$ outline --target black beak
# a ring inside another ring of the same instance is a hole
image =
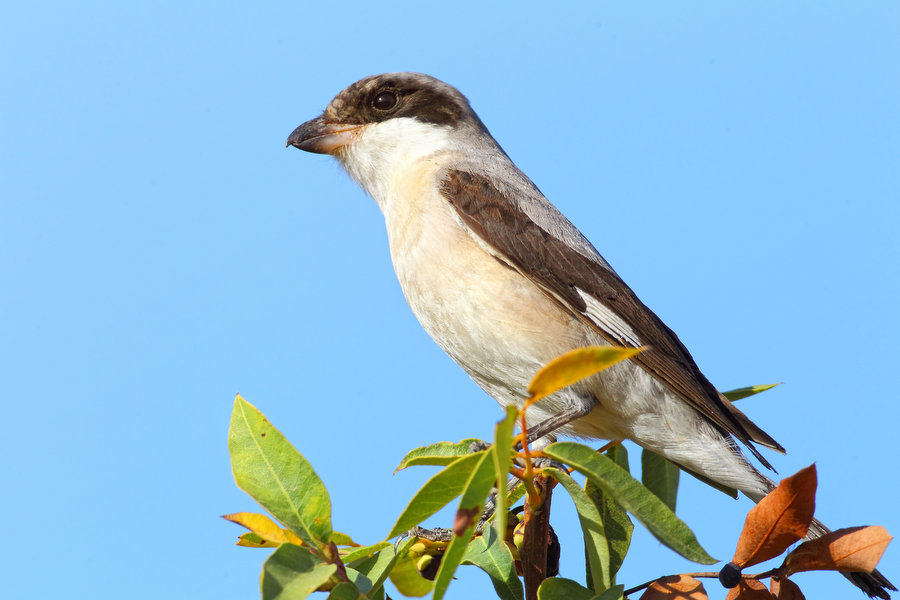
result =
[[[361,125],[352,124],[330,123],[325,120],[324,115],[304,123],[295,129],[288,138],[286,145],[295,147],[308,152],[323,154],[333,154],[339,149],[353,142]]]

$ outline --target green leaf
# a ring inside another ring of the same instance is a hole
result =
[[[627,448],[623,444],[619,443],[606,451],[606,455],[618,465],[627,472],[630,473],[630,468]]]
[[[466,530],[462,536],[458,536],[454,535],[443,556],[434,581],[434,590],[432,600],[441,600],[446,592],[450,582],[466,551],[468,545],[471,540],[476,524],[473,522],[471,526]]]
[[[475,528],[485,500],[495,479],[493,467],[492,453],[485,451],[477,454],[479,461],[472,470],[464,486],[457,513],[457,521],[462,513],[471,513],[468,526],[462,535],[454,535],[443,556],[435,578],[433,600],[439,600],[443,597],[472,537]]]
[[[485,451],[477,455],[480,459],[472,470],[464,489],[459,503],[458,512],[476,511],[475,520],[480,517],[485,501],[496,481],[493,457],[495,452]]]
[[[342,557],[343,562],[350,563],[362,558],[366,557],[387,547],[393,545],[387,541],[383,541],[373,545],[362,547],[354,547]]]
[[[538,600],[619,600],[625,590],[625,585],[615,585],[601,594],[596,594],[577,582],[563,577],[549,577],[543,581],[538,589]]]
[[[594,591],[598,592],[609,588],[611,584],[609,564],[610,560],[608,544],[601,515],[592,501],[582,489],[568,473],[555,469],[549,468],[544,471],[561,483],[573,500],[579,517],[584,539],[584,544],[588,567],[591,578],[588,582]]]
[[[624,470],[607,457],[586,446],[572,442],[558,442],[547,447],[543,451],[546,455],[565,463],[582,473],[600,487],[640,521],[662,543],[688,559],[703,564],[711,564],[715,562],[698,543],[694,534],[666,505]]]
[[[780,383],[775,384],[759,385],[736,389],[721,393],[732,402],[769,390],[781,384]]]
[[[481,536],[474,539],[468,546],[462,559],[463,563],[475,565],[487,573],[490,578],[497,595],[501,600],[523,600],[524,596],[522,584],[516,572],[513,555],[506,543],[499,538],[495,530],[491,528],[486,528]]]
[[[538,600],[621,600],[624,590],[624,586],[620,585],[614,586],[602,593],[597,595],[592,591],[569,579],[557,577],[553,577],[544,580],[538,590],[537,595]]]
[[[625,585],[615,585],[601,594],[596,594],[576,581],[562,577],[549,577],[543,581],[538,589],[538,600],[620,600],[625,589]]]
[[[520,499],[524,497],[526,493],[526,489],[523,483],[519,481],[519,483],[512,491],[508,493],[507,500],[507,504],[511,507],[515,505]]]
[[[591,600],[596,593],[582,586],[573,580],[559,577],[551,577],[544,580],[541,584],[537,592],[537,596],[538,600]]]
[[[234,477],[238,486],[247,493],[312,548],[328,547],[331,537],[331,504],[326,488],[309,463],[265,417],[262,413],[238,395],[234,407],[229,432],[229,449]]]
[[[349,535],[333,530],[331,540],[335,545],[342,546],[360,546],[360,544],[357,544]]]
[[[367,594],[372,592],[372,582],[363,574],[354,568],[349,566],[345,566],[345,571],[348,578],[362,597],[366,597]]]
[[[508,492],[507,497],[507,505],[510,507],[514,506],[527,493],[524,484],[520,481],[512,491]],[[497,518],[496,510],[495,513],[489,517],[488,522],[492,522]],[[507,510],[507,520],[509,517],[509,510]]]
[[[447,466],[461,456],[472,454],[471,448],[474,443],[483,443],[481,439],[469,438],[456,443],[448,442],[440,442],[427,446],[414,449],[408,452],[401,461],[400,465],[395,469],[395,473],[410,466],[425,465]]]
[[[356,587],[351,583],[345,582],[341,582],[332,589],[327,597],[327,600],[359,600],[364,597]]]
[[[445,506],[462,492],[466,485],[472,470],[480,463],[487,451],[483,451],[462,456],[429,479],[415,495],[398,519],[386,538],[392,538],[397,536],[423,521]]]
[[[603,493],[602,489],[587,480],[584,487],[585,492],[595,505],[602,518],[609,548],[610,564],[610,581],[614,584],[616,574],[621,567],[628,551],[634,526],[626,511],[614,499]],[[606,451],[606,455],[629,474],[630,472],[628,453],[626,446],[620,443]],[[590,562],[586,560],[587,581],[592,581]]]
[[[359,600],[364,597],[352,583],[345,582],[341,582],[332,589],[327,597],[327,600]]]
[[[676,509],[677,492],[679,481],[679,467],[675,465],[657,453],[644,449],[641,456],[642,468],[641,475],[644,486],[656,495],[674,513]]]
[[[284,543],[264,562],[261,580],[262,600],[303,600],[328,580],[337,569],[336,565],[323,563],[307,549],[293,544]]]
[[[416,559],[408,557],[398,556],[398,559],[390,573],[389,577],[391,582],[397,589],[400,594],[406,597],[422,597],[430,593],[433,588],[433,582],[421,576],[416,567]]]
[[[495,429],[494,445],[491,450],[497,482],[497,489],[494,516],[494,526],[501,540],[506,534],[507,512],[508,508],[507,499],[507,488],[508,474],[512,466],[513,459],[512,436],[516,419],[520,413],[514,405],[506,406],[506,417],[498,423]]]
[[[395,551],[394,545],[389,545],[373,556],[361,562],[358,562],[352,567],[367,577],[371,582],[371,590],[367,592],[367,598],[374,598],[374,593],[380,589],[396,563],[399,556],[406,556],[409,546],[413,543],[414,539],[408,539]]]
[[[609,589],[600,594],[595,596],[590,600],[621,600],[623,597],[624,589],[624,585],[614,585]]]
[[[609,563],[610,581],[614,583],[616,574],[623,563],[629,547],[634,526],[626,511],[612,498],[588,479],[585,483],[584,489],[585,493],[597,509],[604,526],[604,530],[609,550]],[[589,560],[587,566],[587,581],[592,581],[592,575]]]

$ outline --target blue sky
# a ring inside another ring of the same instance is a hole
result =
[[[391,472],[407,449],[430,442],[488,435],[501,412],[424,334],[407,308],[392,271],[379,210],[329,159],[283,148],[287,135],[347,85],[368,74],[405,69],[430,73],[461,89],[510,156],[589,238],[645,301],[680,335],[710,379],[722,389],[781,381],[786,384],[740,406],[789,450],[770,459],[784,476],[814,461],[820,472],[818,515],[833,527],[879,523],[898,534],[896,449],[900,202],[900,7],[893,3],[652,4],[586,3],[576,6],[393,3],[113,4],[47,2],[7,6],[0,27],[0,287],[0,376],[4,397],[3,469],[2,597],[255,598],[263,552],[232,546],[240,530],[217,516],[255,507],[233,484],[226,448],[228,419],[236,391],[261,408],[313,464],[331,492],[336,528],[368,543],[381,539],[428,471]],[[733,501],[693,481],[684,482],[678,510],[713,556],[729,559],[750,501]],[[695,569],[640,532],[620,578],[630,586],[666,573]],[[554,503],[566,575],[582,580],[582,552],[571,505],[560,495]],[[833,573],[797,577],[808,597],[830,597],[844,583]],[[468,598],[490,588],[484,575],[469,568],[451,588],[451,598]],[[882,570],[900,581],[899,549],[888,548]]]

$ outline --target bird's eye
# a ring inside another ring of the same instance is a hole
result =
[[[395,107],[398,101],[397,95],[391,91],[382,91],[374,98],[373,105],[375,109],[386,111],[384,110],[389,110]]]

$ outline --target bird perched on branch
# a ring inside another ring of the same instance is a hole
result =
[[[613,440],[629,439],[663,456],[689,472],[740,491],[758,502],[774,485],[744,457],[736,442],[742,443],[765,467],[771,466],[753,444],[783,452],[783,448],[720,393],[703,374],[676,335],[634,293],[576,227],[559,212],[509,158],[458,90],[430,76],[413,73],[391,73],[364,78],[339,93],[320,116],[297,127],[287,143],[305,151],[332,155],[378,204],[385,218],[392,260],[405,297],[422,326],[444,351],[501,405],[523,404],[530,379],[545,363],[574,348],[593,345],[644,346],[648,350],[540,401],[528,411],[530,432],[547,440],[558,434]],[[878,573],[853,575],[854,582],[868,594],[888,598],[884,588],[894,587]]]

